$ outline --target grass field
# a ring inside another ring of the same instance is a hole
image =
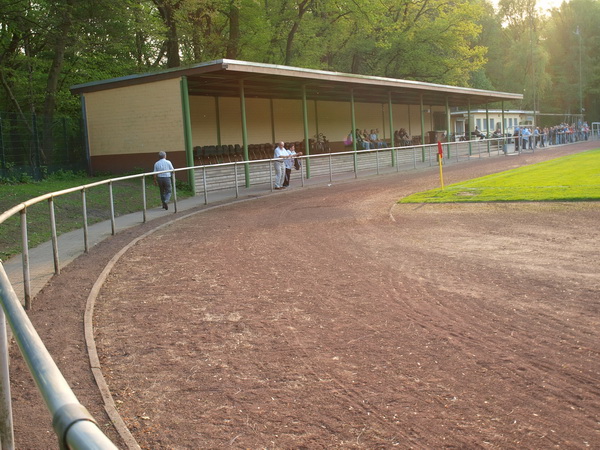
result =
[[[578,154],[564,157],[459,183],[446,186],[444,190],[436,189],[414,194],[403,198],[398,203],[441,203],[464,202],[512,202],[535,201],[593,201],[600,200],[600,148]]]
[[[44,194],[82,185],[90,184],[110,177],[89,177],[68,172],[54,175],[40,182],[9,184],[0,184],[0,212],[5,211],[25,201]],[[55,198],[55,212],[58,235],[83,227],[82,214],[82,200],[80,191]],[[113,196],[115,204],[115,215],[117,216],[143,210],[141,179],[133,179],[113,183]],[[51,239],[48,202],[45,201],[27,208],[29,246],[34,247]],[[107,184],[86,190],[86,199],[88,223],[91,224],[110,219],[109,190]],[[20,218],[18,213],[0,225],[0,258],[5,259],[22,252],[21,245]],[[149,176],[146,180],[146,188],[147,208],[160,207],[160,201],[157,187],[153,186],[152,180]],[[183,189],[178,181],[177,198],[184,198],[191,194],[188,189]]]

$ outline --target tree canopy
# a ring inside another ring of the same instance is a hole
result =
[[[536,0],[500,0],[496,8],[482,0],[121,0],[0,0],[0,110],[23,114],[35,112],[51,118],[56,113],[79,114],[79,101],[67,90],[70,85],[223,58],[228,58],[353,73],[374,75],[521,93],[525,95],[523,103],[512,107],[562,113],[577,113],[584,107],[587,120],[600,120],[600,2],[596,0],[572,0],[546,14],[536,8]]]

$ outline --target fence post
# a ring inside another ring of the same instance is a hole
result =
[[[70,155],[68,143],[67,128],[66,121],[66,117],[63,117],[62,120],[63,129],[64,147],[64,151],[66,159],[66,161],[70,163]]]
[[[35,156],[34,154],[35,165],[33,168],[33,177],[36,181],[40,179],[40,168],[41,164],[40,155],[40,151],[38,139],[37,121],[37,117],[34,112],[32,115],[32,125],[33,135],[32,137],[34,146]],[[35,175],[37,171],[38,176]]]
[[[60,271],[59,260],[57,235],[55,215],[53,196],[48,199],[49,204],[52,241],[53,255],[55,274],[59,275]]]
[[[0,137],[1,163],[1,167],[3,172],[2,176],[7,176],[6,171],[6,160],[4,144],[3,135],[3,124],[1,114],[0,117]]]

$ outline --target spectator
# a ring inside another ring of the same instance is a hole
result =
[[[166,172],[154,175],[154,185],[158,185],[163,209],[168,210],[168,203],[170,200],[172,189],[171,176],[172,172]],[[170,170],[174,170],[172,163],[166,159],[166,152],[160,150],[159,155],[159,160],[154,165],[154,172],[157,172]]]

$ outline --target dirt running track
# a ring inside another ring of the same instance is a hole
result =
[[[243,448],[600,448],[600,203],[548,203],[437,205],[396,205],[397,198],[438,185],[435,169],[279,193],[259,199],[217,208],[168,225],[132,247],[114,267],[96,302],[96,341],[104,373],[121,415],[143,449]],[[82,314],[89,289],[109,259],[135,237],[157,226],[155,221],[106,240],[55,277],[35,300],[31,318],[78,396],[118,445],[123,445],[107,418],[90,372],[83,337]],[[48,416],[13,345],[12,369],[17,448],[57,448]],[[590,143],[518,156],[483,159],[445,168],[447,184],[592,148]]]

